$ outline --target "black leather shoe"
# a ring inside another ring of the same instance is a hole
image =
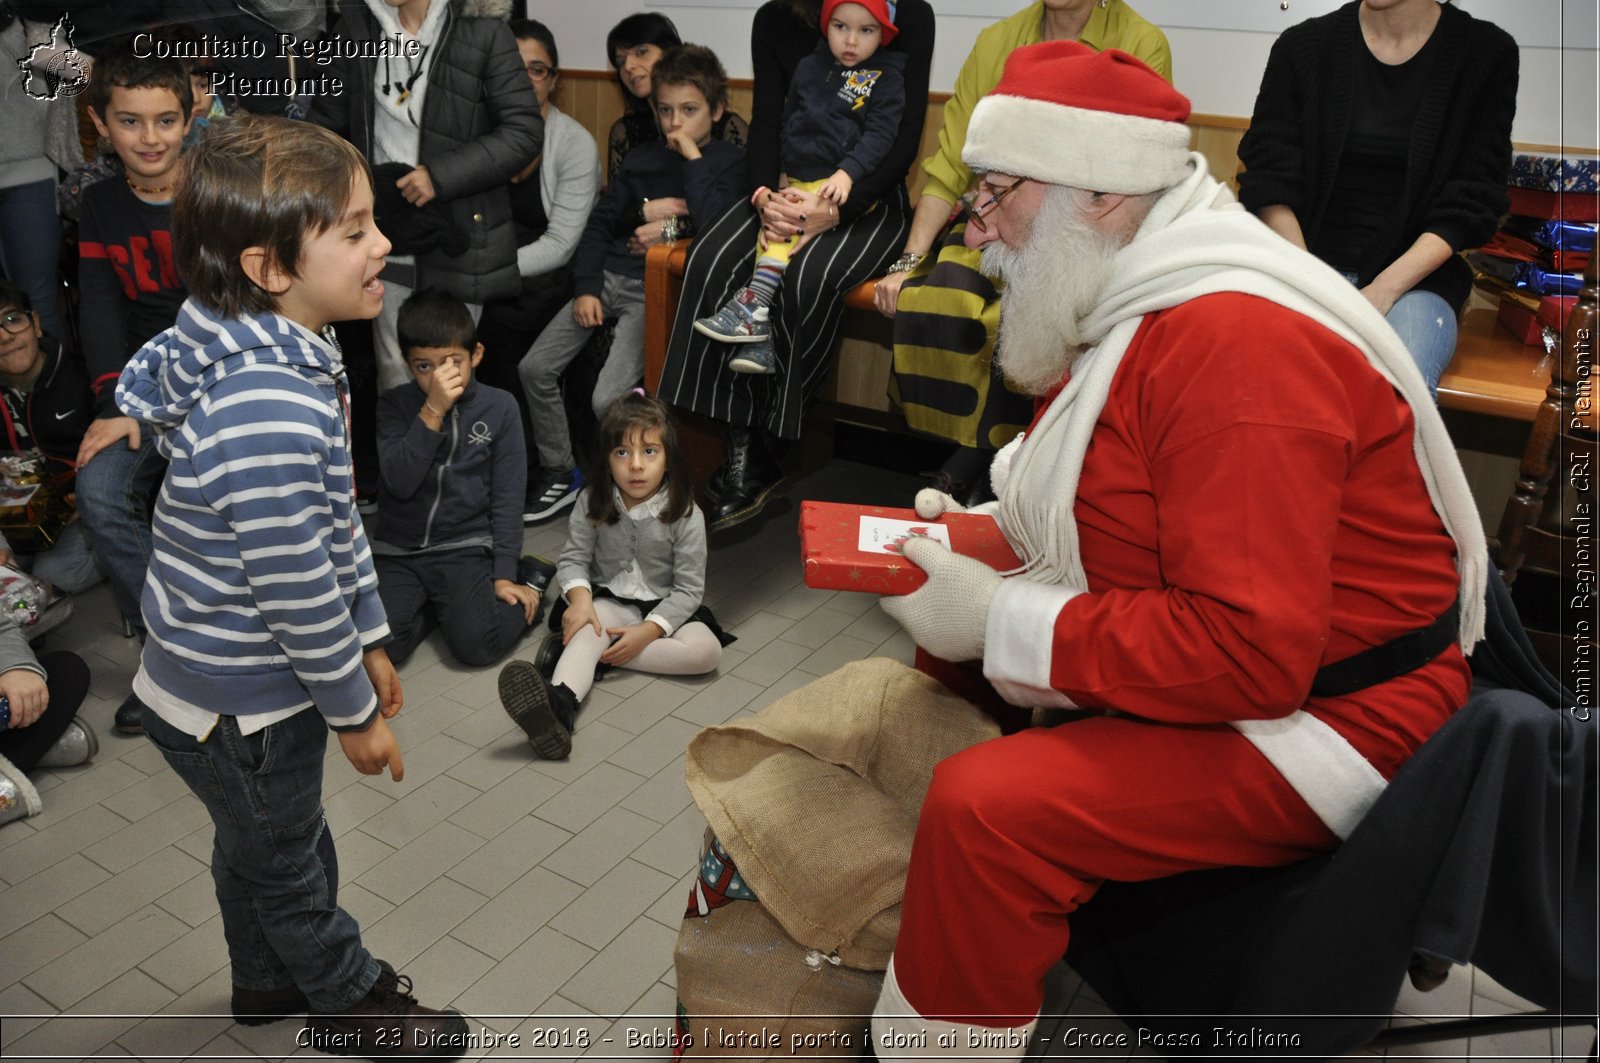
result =
[[[759,515],[772,494],[783,482],[782,469],[770,454],[759,433],[753,429],[735,428],[729,430],[726,443],[727,457],[722,470],[721,487],[710,509],[709,530],[721,530],[732,527]]]
[[[144,733],[142,719],[143,705],[135,694],[130,693],[116,711],[114,717],[114,729],[119,733],[131,735],[139,735]]]
[[[298,987],[292,985],[283,989],[264,991],[251,990],[234,985],[232,989],[231,1006],[235,1021],[242,1025],[257,1026],[279,1021],[292,1015],[306,1013],[310,1004]]]
[[[497,681],[498,693],[503,707],[510,717],[524,732],[537,756],[545,760],[566,760],[570,754],[572,743],[571,724],[575,711],[564,720],[562,710],[572,708],[568,701],[575,701],[568,692],[567,700],[562,698],[555,691],[565,691],[566,687],[554,686],[542,676],[534,665],[522,660],[513,660],[502,668]]]

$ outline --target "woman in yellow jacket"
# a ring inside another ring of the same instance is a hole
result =
[[[952,213],[975,177],[960,158],[969,119],[975,103],[998,83],[1005,61],[1015,49],[1047,40],[1074,39],[1098,50],[1115,48],[1134,55],[1171,82],[1171,56],[1165,34],[1121,0],[1039,0],[982,31],[959,74],[951,98],[944,104],[938,149],[922,162],[926,177],[902,255],[876,287],[876,305],[881,313],[894,319],[894,383],[908,426],[956,442],[960,447],[945,467],[941,486],[963,500],[987,497],[987,463],[992,451],[1010,441],[1031,419],[1032,399],[1007,387],[991,365],[1000,310],[996,283],[978,273],[980,252],[963,246],[964,213],[951,224]]]

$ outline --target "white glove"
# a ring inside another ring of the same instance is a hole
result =
[[[946,513],[956,513],[965,512],[965,507],[949,494],[932,487],[919,489],[915,497],[914,507],[918,517],[923,520],[934,520]]]
[[[980,659],[983,655],[987,615],[992,597],[1002,581],[997,571],[977,560],[953,553],[935,540],[920,536],[907,539],[902,548],[903,556],[927,572],[928,582],[909,595],[880,598],[881,607],[902,626],[918,645],[939,658],[954,662]]]

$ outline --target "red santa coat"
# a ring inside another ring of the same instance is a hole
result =
[[[1272,301],[1220,292],[1147,316],[1124,356],[1086,455],[1075,507],[1088,592],[1006,580],[991,604],[984,671],[1010,701],[1104,708],[1164,722],[1188,724],[1283,717],[1302,707],[1332,726],[1386,777],[1465,700],[1470,675],[1457,647],[1411,674],[1345,697],[1307,701],[1316,669],[1426,625],[1449,607],[1457,592],[1454,546],[1433,509],[1414,456],[1412,411],[1356,348]]]

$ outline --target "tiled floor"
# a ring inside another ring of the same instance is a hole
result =
[[[714,542],[706,599],[738,639],[711,677],[676,680],[619,672],[597,685],[581,717],[571,760],[561,764],[535,760],[495,699],[495,669],[472,671],[442,660],[435,639],[401,670],[407,707],[394,723],[405,752],[405,782],[357,776],[331,743],[324,789],[328,818],[338,840],[343,904],[361,921],[368,946],[411,976],[425,1002],[453,1004],[480,1029],[521,1036],[522,1050],[489,1050],[486,1057],[572,1057],[581,1052],[534,1049],[540,1029],[584,1030],[592,1046],[587,1056],[666,1057],[665,1050],[628,1046],[628,1031],[666,1030],[675,1000],[672,951],[704,823],[682,782],[684,744],[699,729],[752,711],[849,660],[876,654],[909,661],[913,646],[868,596],[809,590],[801,584],[792,502],[755,527],[738,529]],[[211,829],[204,812],[146,741],[111,734],[111,719],[135,668],[136,644],[122,636],[104,587],[82,596],[69,623],[49,638],[89,659],[95,677],[84,714],[101,736],[101,754],[87,767],[38,774],[46,811],[0,829],[0,1054],[7,1058],[122,1056],[165,1059],[317,1056],[295,1044],[296,1021],[245,1029],[227,1018],[228,966],[208,869]],[[1404,1058],[1582,1058],[1590,1051],[1591,1029],[1406,1048]],[[1426,997],[1403,995],[1398,1016],[1501,1012],[1521,1004],[1482,976],[1458,969],[1445,987]],[[837,461],[790,494],[860,500],[909,499],[914,480]],[[1122,1027],[1091,994],[1065,973],[1053,996],[1080,1026]],[[550,557],[558,552],[565,522],[529,530],[527,548]],[[1070,1049],[1055,1040],[1047,1054],[1108,1058],[1097,1050]]]

